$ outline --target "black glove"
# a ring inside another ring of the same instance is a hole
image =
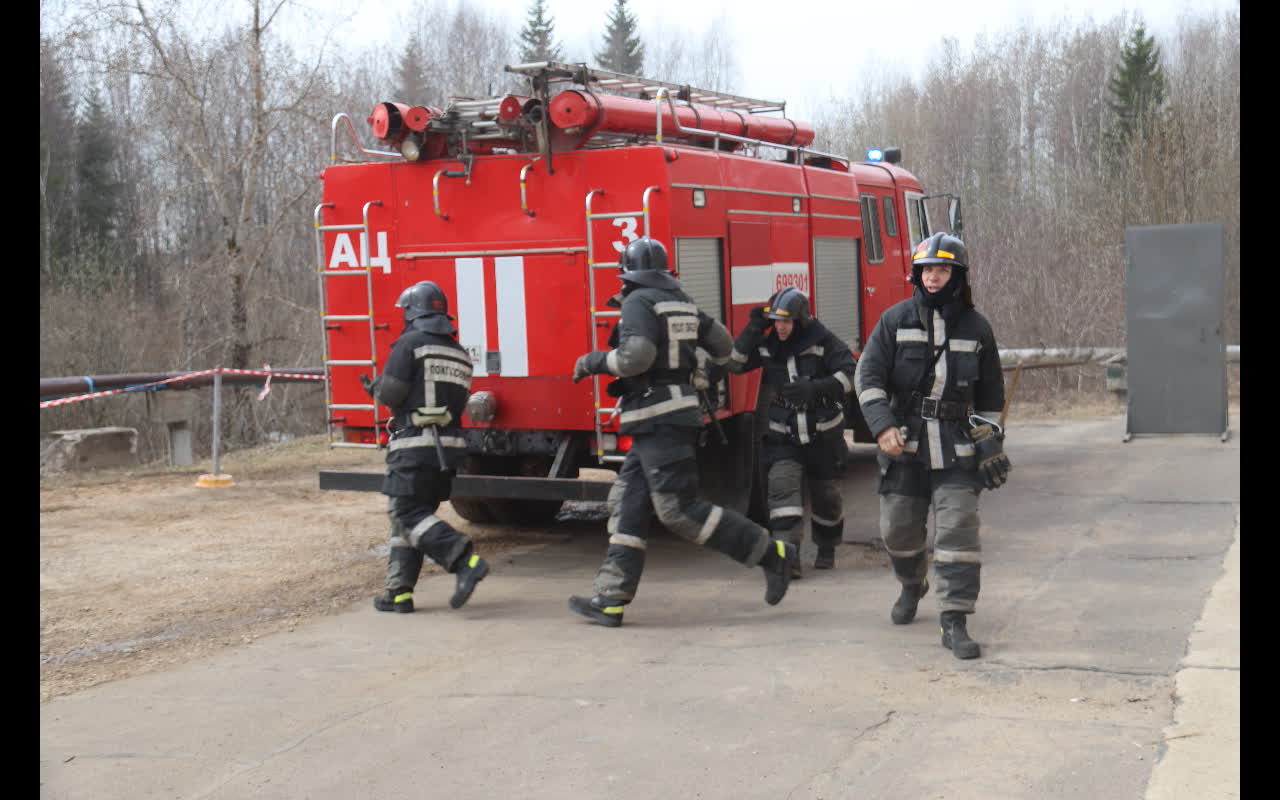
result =
[[[987,489],[996,489],[1005,483],[1011,468],[1011,462],[1003,452],[1002,443],[1005,435],[990,424],[982,424],[970,429],[969,435],[974,444],[978,475]]]
[[[747,326],[762,331],[771,326],[773,321],[764,315],[764,306],[757,306],[750,310]]]
[[[780,391],[784,399],[793,405],[802,406],[811,404],[820,391],[817,382],[813,381],[806,377],[801,377],[782,386]]]
[[[371,396],[373,396],[373,381],[365,374],[360,374],[359,377],[360,382],[365,391]]]
[[[634,391],[633,382],[630,378],[617,378],[606,384],[606,393],[611,396],[617,398],[621,398]]]
[[[581,355],[574,364],[573,382],[576,383],[586,377],[597,374],[604,374],[608,373],[607,360],[610,350],[597,350]]]

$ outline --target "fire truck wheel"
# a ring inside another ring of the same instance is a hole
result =
[[[489,509],[496,521],[506,524],[542,525],[551,522],[562,506],[561,500],[510,499],[490,498],[488,502]],[[547,477],[554,459],[549,456],[524,456],[514,459],[502,459],[508,462],[501,474],[511,474],[529,477]],[[563,474],[556,477],[577,477],[579,471],[574,467],[571,474]]]
[[[762,494],[763,479],[758,442],[763,434],[758,423],[759,414],[744,413],[723,422],[722,427],[728,440],[727,444],[722,444],[715,433],[711,433],[698,454],[699,486],[701,495],[712,502],[745,514],[759,523],[761,514],[757,497]],[[762,516],[767,521],[767,508]]]
[[[453,496],[450,500],[451,505],[460,516],[472,522],[484,523],[493,522],[495,518],[491,512],[486,498]],[[459,474],[482,474],[488,472],[484,467],[481,457],[468,455],[464,458],[458,469]]]
[[[487,523],[492,522],[494,518],[489,509],[488,504],[483,498],[461,498],[455,497],[450,501],[454,510],[462,517],[471,522]]]

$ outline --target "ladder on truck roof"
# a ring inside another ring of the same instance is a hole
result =
[[[369,240],[369,208],[383,205],[381,200],[365,202],[362,211],[362,222],[357,224],[322,224],[322,209],[335,207],[333,202],[317,204],[313,214],[316,240],[316,265],[319,278],[319,296],[322,326],[321,334],[325,385],[325,400],[327,435],[329,447],[350,447],[375,449],[381,447],[378,432],[378,404],[372,401],[368,403],[333,403],[331,366],[369,366],[372,379],[377,377],[376,354],[371,269],[368,252]],[[326,278],[332,276],[354,277],[363,275],[365,281],[367,314],[329,314]],[[368,327],[370,352],[369,359],[331,359],[328,344],[328,333],[333,322],[339,328],[342,322],[366,322]],[[360,269],[329,270],[323,259],[323,234],[331,231],[359,231],[361,246]],[[334,424],[345,421],[345,416],[334,416],[334,411],[356,411],[372,411],[375,431],[373,443],[334,441]]]
[[[560,62],[536,62],[505,66],[506,71],[528,76],[536,83],[574,83],[586,87],[631,94],[644,99],[654,99],[659,89],[664,89],[678,100],[719,108],[728,108],[753,114],[785,111],[785,101],[752,99],[723,92],[695,88],[688,85],[651,79],[587,66],[583,64],[568,64]]]
[[[676,102],[692,107],[699,106],[735,113],[739,116],[779,113],[786,119],[786,101],[751,98],[725,92],[696,88],[688,85],[590,67],[585,64],[568,64],[561,62],[535,62],[505,66],[506,71],[529,77],[535,100],[542,106],[542,111],[520,121],[538,128],[538,148],[547,160],[549,173],[552,154],[549,104],[552,99],[552,84],[580,85],[586,93],[618,94],[655,103],[653,132],[596,130],[588,139],[578,143],[576,147],[585,147],[589,141],[605,146],[636,141],[638,135],[660,143],[664,140],[663,127],[668,124],[674,126],[673,138],[700,139],[719,151],[723,140],[753,148],[747,155],[764,159],[759,148],[787,151],[796,162],[802,160],[802,153],[812,157],[824,157],[840,162],[849,162],[846,156],[817,150],[810,147],[683,125],[677,115]],[[663,105],[670,110],[670,118],[663,123]]]
[[[650,235],[650,195],[662,189],[657,185],[645,188],[642,198],[642,208],[639,212],[631,211],[594,213],[591,209],[594,196],[606,194],[604,189],[591,189],[585,197],[586,236],[589,318],[589,346],[594,349],[599,321],[611,319],[620,320],[621,311],[598,309],[595,304],[596,292],[595,274],[597,269],[619,268],[619,261],[597,262],[593,260],[592,222],[596,220],[643,217],[643,236]],[[604,428],[621,410],[621,400],[617,399],[613,406],[603,407],[601,403],[601,375],[592,375],[595,441],[597,458],[604,463],[617,463],[625,460],[625,455],[615,446],[606,450],[604,446]]]

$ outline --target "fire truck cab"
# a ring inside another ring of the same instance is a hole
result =
[[[757,100],[574,65],[547,62],[506,67],[530,80],[530,94],[455,100],[445,109],[380,102],[366,120],[380,149],[365,149],[345,113],[332,119],[330,165],[322,172],[322,201],[314,208],[330,445],[383,448],[389,410],[370,401],[358,375],[375,375],[403,325],[394,302],[404,288],[423,279],[435,281],[449,296],[460,342],[472,356],[473,380],[463,426],[469,450],[455,481],[453,506],[467,520],[535,523],[548,521],[566,499],[604,499],[608,484],[576,480],[581,467],[618,468],[630,443],[616,432],[615,400],[603,390],[608,378],[572,383],[573,362],[584,352],[603,348],[620,312],[606,302],[619,291],[618,256],[627,243],[646,234],[665,244],[683,288],[701,308],[738,334],[751,311],[783,287],[794,285],[810,297],[815,315],[857,353],[883,309],[910,295],[910,252],[931,231],[924,191],[891,148],[879,160],[859,161],[810,149],[813,127],[784,117],[785,103]],[[707,436],[699,457],[702,492],[712,499],[760,517],[764,513],[759,372],[732,376],[709,364],[713,386],[706,399]],[[377,488],[376,476],[322,472],[321,488]],[[871,440],[852,396],[845,411],[856,440]],[[345,128],[359,155],[339,158],[338,142]]]

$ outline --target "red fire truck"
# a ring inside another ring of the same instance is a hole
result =
[[[892,148],[861,162],[811,149],[814,128],[784,116],[785,105],[576,65],[547,62],[506,67],[529,80],[529,94],[454,100],[444,109],[380,102],[367,118],[377,149],[365,149],[346,113],[332,120],[330,165],[322,172],[323,198],[314,210],[330,445],[377,448],[385,445],[388,409],[371,402],[357,378],[375,374],[403,325],[394,303],[404,288],[426,278],[445,290],[475,372],[463,425],[469,448],[454,485],[453,507],[469,521],[546,522],[567,499],[604,499],[607,482],[577,480],[580,468],[618,468],[630,443],[616,432],[615,400],[604,391],[605,380],[571,382],[576,357],[604,346],[620,312],[606,303],[619,289],[617,258],[627,242],[646,234],[665,243],[686,293],[736,335],[751,310],[784,286],[796,286],[810,296],[816,316],[856,352],[885,308],[910,295],[910,249],[931,231],[926,195]],[[758,517],[764,512],[760,454],[759,374],[725,375],[712,367],[713,389],[707,396],[707,434],[699,458],[703,494]],[[321,488],[378,489],[378,474],[321,472]],[[852,397],[845,413],[857,441],[871,440]],[[339,135],[345,128],[357,155],[339,157]],[[959,199],[950,199],[951,228],[958,229]]]

